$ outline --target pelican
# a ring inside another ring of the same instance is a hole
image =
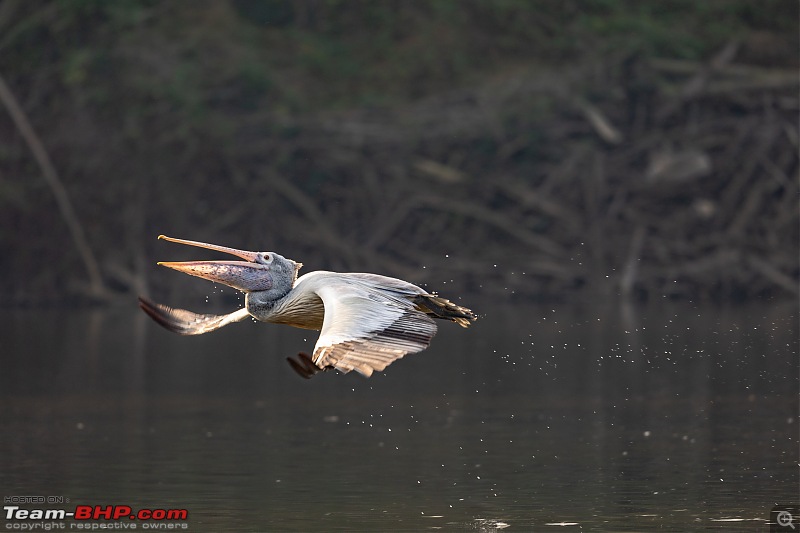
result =
[[[316,271],[297,277],[302,264],[272,252],[256,252],[160,235],[159,239],[231,254],[244,260],[214,261],[163,262],[158,264],[181,272],[230,286],[245,294],[245,307],[226,315],[199,314],[183,309],[177,309],[139,297],[139,304],[142,310],[166,329],[182,335],[204,334],[250,317],[259,321],[321,331],[312,356],[299,352],[297,359],[287,358],[292,368],[304,378],[309,378],[318,372],[331,369],[346,373],[354,370],[367,378],[407,354],[419,352],[427,348],[438,329],[432,318],[449,320],[467,328],[477,317],[473,312],[403,280],[369,273],[343,273]]]

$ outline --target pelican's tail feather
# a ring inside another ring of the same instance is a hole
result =
[[[477,320],[477,316],[469,309],[455,304],[444,298],[431,294],[424,294],[418,296],[414,299],[414,303],[421,311],[434,318],[450,320],[465,328],[470,326],[473,321]]]

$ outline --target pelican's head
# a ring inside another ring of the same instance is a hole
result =
[[[293,286],[302,263],[299,263],[272,252],[253,252],[200,242],[180,239],[159,235],[159,239],[218,251],[237,256],[245,261],[214,261],[160,262],[158,264],[178,271],[232,287],[245,293],[258,292],[274,293],[274,297],[279,297],[289,292]]]

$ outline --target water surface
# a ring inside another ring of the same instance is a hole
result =
[[[245,322],[198,338],[168,334],[131,307],[100,311],[2,312],[2,372],[0,376],[0,486],[4,495],[64,495],[73,504],[187,509],[189,531],[498,531],[563,531],[719,530],[768,531],[769,508],[798,499],[798,305],[769,303],[725,308],[656,302],[640,307],[615,304],[523,306],[469,301],[482,318],[468,331],[444,322],[428,351],[407,357],[370,379],[327,372],[305,382],[291,371],[284,357],[313,348],[316,333]]]

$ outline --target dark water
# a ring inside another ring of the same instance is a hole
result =
[[[313,347],[315,333],[244,322],[203,337],[181,337],[167,333],[132,308],[101,311],[6,312],[0,316],[0,402],[0,486],[3,496],[40,495],[69,497],[69,503],[19,507],[71,509],[74,505],[128,505],[133,508],[188,509],[188,531],[493,531],[509,527],[509,531],[767,530],[770,507],[798,501],[798,305],[763,304],[724,308],[661,303],[638,307],[593,305],[503,306],[469,301],[483,316],[469,331],[444,323],[430,350],[401,360],[371,379],[327,373],[305,382],[292,372],[283,357]],[[7,531],[20,522],[0,520]]]

